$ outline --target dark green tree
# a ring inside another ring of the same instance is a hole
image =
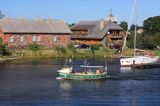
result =
[[[128,23],[124,21],[121,21],[119,25],[121,27],[126,31],[127,31],[128,25]]]
[[[153,36],[151,35],[155,35],[155,34],[160,32],[160,16],[154,16],[156,17],[151,17],[143,21],[145,22],[143,22],[144,32],[145,34]]]
[[[135,24],[132,24],[130,27],[130,31],[135,31]]]
[[[76,24],[74,23],[68,24],[67,22],[67,24],[69,27],[70,28]]]
[[[152,41],[154,42],[155,46],[160,46],[160,32],[158,33],[156,33],[153,37]]]
[[[2,14],[1,10],[0,13],[0,19],[4,18],[5,16],[6,15]]]
[[[3,40],[0,36],[0,54],[1,56],[6,55],[11,55],[11,54],[7,49],[7,44],[3,44]]]

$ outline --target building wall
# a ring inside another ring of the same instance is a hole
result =
[[[51,48],[57,46],[66,46],[70,41],[70,35],[60,34],[62,35],[52,34],[4,34],[3,40],[5,44],[6,43],[7,43],[9,47],[14,48],[26,48],[29,44],[36,43],[39,45],[49,48]]]
[[[101,42],[101,40],[87,39],[72,39],[71,41],[74,43],[85,44],[90,45],[94,45],[102,43]]]
[[[87,35],[91,33],[87,31],[89,30],[71,30],[73,33],[73,35]]]

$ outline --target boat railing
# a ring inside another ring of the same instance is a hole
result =
[[[92,66],[80,65],[81,68],[104,68],[104,66]]]

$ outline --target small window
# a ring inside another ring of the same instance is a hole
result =
[[[12,42],[10,43],[14,42],[14,36],[10,36],[12,37],[9,37],[9,42]]]
[[[24,40],[24,36],[20,36],[20,42],[23,42]]]
[[[41,37],[39,35],[37,38],[37,41],[41,41]]]
[[[37,40],[37,36],[35,35],[33,36],[32,37],[32,41],[36,42]]]
[[[57,36],[53,36],[53,42],[55,42],[59,41],[59,37]]]

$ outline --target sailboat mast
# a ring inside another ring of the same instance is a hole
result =
[[[135,7],[136,5],[135,12],[135,26],[134,30],[135,28],[134,33],[135,33],[134,38],[134,54],[133,54],[135,57],[136,53],[136,42],[137,38],[136,40],[137,36],[137,26],[138,14],[137,15],[138,9],[138,5],[137,0],[136,0],[136,4]]]
[[[137,2],[137,0],[134,0],[134,2],[132,8],[131,17],[130,15],[129,23],[127,28],[126,35],[125,35],[123,44],[122,48],[121,57],[122,57],[126,44],[127,37],[129,32],[130,27],[133,16]]]

